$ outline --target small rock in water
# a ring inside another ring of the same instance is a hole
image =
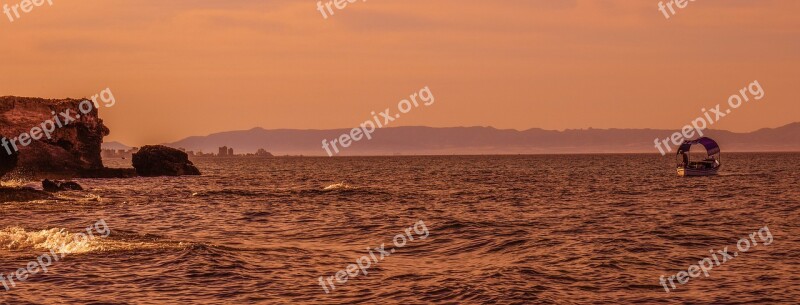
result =
[[[83,190],[83,189],[78,183],[71,181],[66,181],[61,184],[61,187],[70,190]]]
[[[59,191],[59,187],[57,183],[48,179],[46,179],[42,181],[42,186],[45,191],[51,192],[55,192]]]
[[[149,145],[143,147],[136,153],[132,157],[132,163],[138,175],[146,177],[161,176],[201,175],[200,171],[189,161],[188,156],[185,152],[172,148],[160,145]]]
[[[65,182],[57,181],[53,181],[48,179],[42,180],[42,186],[45,191],[50,192],[56,192],[70,190],[84,190],[78,183],[71,181],[63,181]]]

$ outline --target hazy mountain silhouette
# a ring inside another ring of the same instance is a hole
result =
[[[119,142],[113,141],[111,142],[106,142],[102,143],[102,149],[125,150],[127,150],[131,149],[131,147]]]
[[[341,150],[340,156],[357,155],[434,154],[531,154],[554,153],[627,153],[634,152],[659,153],[653,143],[655,138],[666,138],[678,130],[632,129],[588,129],[557,131],[538,129],[530,129],[522,131],[489,127],[458,127],[444,128],[422,127],[395,127],[375,130],[371,140],[363,139]],[[296,130],[288,129],[266,130],[259,127],[248,130],[223,132],[204,136],[192,136],[176,142],[164,144],[173,147],[196,151],[215,152],[219,146],[233,147],[237,153],[254,152],[262,147],[276,155],[327,155],[321,144],[323,139],[330,141],[345,133],[349,133],[350,129],[320,130]],[[724,152],[741,151],[800,151],[800,123],[793,123],[782,127],[772,129],[768,128],[748,133],[737,133],[719,130],[707,130],[703,132],[718,141]]]

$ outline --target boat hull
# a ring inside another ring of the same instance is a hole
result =
[[[715,167],[717,168],[707,169],[693,169],[681,168],[677,168],[677,172],[679,176],[683,177],[698,176],[708,176],[717,175],[719,168],[720,167]]]

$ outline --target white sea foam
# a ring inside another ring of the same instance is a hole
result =
[[[96,231],[94,232],[94,238],[82,238],[85,232],[71,233],[62,228],[55,228],[37,231],[27,231],[23,228],[17,227],[8,227],[0,231],[0,250],[33,250],[41,252],[48,252],[52,249],[55,253],[64,254],[80,254],[98,252],[144,250],[155,250],[184,249],[196,244],[166,240],[151,240],[141,241],[141,237],[125,238],[121,240],[109,239]]]
[[[0,181],[0,186],[5,187],[19,187],[30,186],[29,184],[33,183],[32,182],[24,179],[20,179],[12,178],[13,179],[4,180]]]
[[[52,248],[55,252],[68,254],[85,253],[101,248],[98,240],[91,238],[84,238],[79,234],[69,232],[65,229],[61,228],[55,228],[37,231],[28,231],[19,227],[10,227],[0,230],[0,249],[17,250],[33,249],[39,251],[48,251]]]
[[[349,189],[353,188],[349,185],[343,182],[339,182],[341,183],[337,183],[326,186],[323,190],[327,190],[325,191],[332,190],[345,189]]]

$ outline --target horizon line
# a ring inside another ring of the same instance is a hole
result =
[[[522,130],[513,128],[498,128],[490,125],[484,126],[459,126],[441,127],[418,125],[410,125],[408,126],[402,126],[384,127],[380,129],[416,128],[446,129],[463,128],[485,128],[503,131],[510,131],[523,132],[533,130],[560,132],[575,131],[600,130],[641,130],[664,131],[671,131],[671,129],[647,128],[595,128],[591,127],[572,129],[546,129],[534,127]],[[213,132],[205,135],[196,135],[186,136],[170,142],[164,142],[157,144],[145,144],[148,145],[164,145],[188,139],[194,137],[207,137],[220,134],[236,132],[242,132],[254,130],[275,131],[332,131],[351,130],[352,128],[305,129],[299,128],[266,128],[257,126],[247,129],[239,129]],[[764,130],[770,130],[785,127],[796,124],[800,124],[800,120],[775,127],[764,127],[745,132],[738,132],[722,129],[716,129],[708,128],[708,130],[729,132],[735,134],[746,134]],[[112,140],[104,143],[110,143],[115,142],[128,147],[137,147],[142,145],[134,146],[130,146],[117,140]]]

